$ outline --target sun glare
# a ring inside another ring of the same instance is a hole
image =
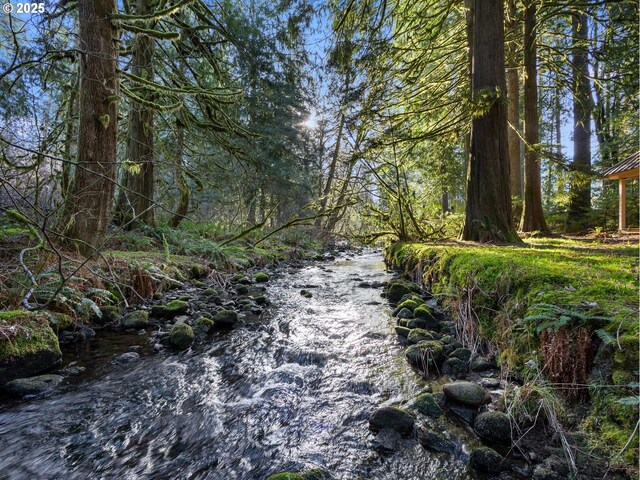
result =
[[[318,121],[317,116],[315,112],[311,112],[307,118],[302,124],[306,129],[312,130],[316,129],[318,125]]]

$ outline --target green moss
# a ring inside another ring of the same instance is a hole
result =
[[[412,299],[408,299],[403,301],[398,305],[396,309],[398,312],[404,308],[409,309],[412,313],[414,310],[418,305],[416,301]]]
[[[270,276],[267,274],[263,272],[259,272],[255,274],[254,278],[257,283],[264,283],[269,281],[270,280]]]
[[[424,393],[417,397],[414,403],[414,407],[422,414],[430,417],[437,418],[442,415],[442,410],[435,397],[430,393]]]
[[[326,471],[319,469],[312,469],[305,473],[282,472],[269,476],[267,480],[330,480],[330,475]]]
[[[214,325],[214,321],[209,318],[205,317],[200,317],[195,321],[194,328],[195,331],[205,333],[209,333],[213,329]]]
[[[175,348],[181,350],[187,349],[194,342],[195,336],[194,332],[191,326],[185,323],[179,323],[181,324],[174,325],[170,331],[168,339],[170,345]]]
[[[69,315],[57,312],[48,312],[49,325],[54,331],[58,331],[66,329],[75,324],[75,320]]]
[[[155,317],[171,318],[179,315],[184,314],[188,311],[189,307],[188,302],[181,300],[175,299],[164,305],[153,305],[151,314]]]
[[[43,350],[50,350],[57,354],[61,354],[59,347],[57,338],[53,331],[49,326],[49,321],[46,315],[40,313],[36,313],[19,310],[13,311],[4,311],[0,312],[0,332],[4,332],[0,337],[0,359],[25,356],[25,355],[39,352]]]

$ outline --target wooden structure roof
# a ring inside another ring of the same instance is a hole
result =
[[[640,177],[640,151],[635,153],[618,163],[610,167],[603,172],[603,178],[613,180],[613,179],[636,178]]]

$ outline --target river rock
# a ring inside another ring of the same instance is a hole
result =
[[[422,341],[433,340],[431,333],[424,329],[418,328],[414,328],[416,329],[411,329],[407,337],[408,343],[416,344]]]
[[[270,279],[269,275],[267,273],[263,272],[259,272],[255,274],[254,278],[255,282],[260,283],[265,283],[269,281]]]
[[[327,472],[323,470],[319,469],[312,469],[305,473],[283,472],[275,474],[269,476],[267,480],[331,480],[331,475]]]
[[[243,284],[236,286],[236,293],[239,295],[247,295],[249,292],[249,288],[245,285],[241,285]]]
[[[264,295],[261,295],[254,297],[254,300],[257,305],[266,305],[268,304],[268,300]]]
[[[420,444],[425,449],[437,452],[447,453],[451,454],[456,452],[457,448],[457,444],[448,438],[444,434],[422,427],[418,429],[417,437]]]
[[[468,372],[467,363],[455,357],[451,357],[444,361],[442,365],[442,373],[451,376],[455,377],[459,377]]]
[[[389,453],[397,451],[402,441],[402,435],[396,431],[389,428],[384,428],[378,432],[373,442],[374,447],[381,453]]]
[[[177,299],[171,301],[164,305],[154,305],[152,308],[151,314],[156,317],[165,318],[173,318],[179,315],[186,314],[189,308],[189,305],[187,301]]]
[[[215,324],[213,320],[207,317],[202,316],[196,319],[194,323],[194,332],[197,334],[206,334],[210,333],[213,329]]]
[[[191,326],[185,323],[181,323],[173,326],[170,331],[168,338],[168,344],[174,348],[180,350],[184,350],[190,347],[193,343],[195,339],[195,335],[193,330]]]
[[[496,411],[490,411],[488,412],[483,412],[476,417],[474,424],[474,429],[480,437],[491,442],[507,444],[511,442],[511,426],[509,416],[502,412]]]
[[[432,329],[436,329],[440,327],[438,320],[434,317],[432,309],[428,305],[424,304],[419,306],[413,311],[413,315],[417,318],[423,320],[425,324],[425,328]]]
[[[122,327],[126,329],[131,329],[146,328],[148,325],[148,312],[143,310],[139,310],[128,313],[124,316],[121,321]]]
[[[442,414],[442,410],[438,402],[434,396],[430,393],[423,393],[416,398],[414,404],[414,408],[419,412],[424,415],[434,418],[439,418]]]
[[[414,317],[412,311],[407,308],[403,308],[398,312],[397,317],[400,318],[409,319]]]
[[[408,299],[403,301],[398,305],[394,311],[393,316],[397,316],[400,311],[405,308],[413,312],[414,309],[419,305],[415,300],[411,299]]]
[[[428,368],[433,368],[440,365],[444,357],[442,344],[437,341],[430,340],[428,341],[423,341],[409,347],[405,351],[405,356],[410,363],[424,370]]]
[[[122,365],[133,363],[140,359],[140,355],[136,352],[128,352],[120,355],[116,357],[113,361],[115,363]]]
[[[460,381],[443,385],[443,391],[448,399],[467,405],[474,407],[480,406],[490,401],[490,397],[483,387],[476,383],[465,381]]]
[[[417,289],[418,287],[412,284],[405,282],[391,282],[386,289],[386,295],[388,300],[393,303],[400,301],[403,296],[407,294],[411,293]]]
[[[497,473],[501,471],[503,467],[504,458],[494,450],[490,448],[482,446],[473,449],[470,456],[470,462],[472,467],[482,472],[489,473]]]
[[[121,311],[120,307],[116,306],[112,306],[106,305],[106,306],[100,306],[101,316],[93,321],[99,324],[103,325],[116,323],[121,317]]]
[[[309,291],[305,289],[302,289],[299,294],[306,298],[312,298],[313,296],[312,292]]]
[[[215,325],[219,327],[224,327],[229,328],[234,326],[238,321],[238,313],[232,310],[222,310],[217,312],[213,319]]]
[[[449,402],[448,407],[449,411],[458,418],[470,426],[472,426],[476,415],[477,411],[476,407],[472,407],[467,405],[457,403],[453,403]]]
[[[18,310],[14,311],[0,312],[0,328],[11,328],[15,325],[21,325],[11,341],[0,335],[0,385],[17,378],[23,378],[33,376],[51,369],[61,364],[62,355],[60,350],[58,338],[49,325],[48,318],[43,314]]]
[[[396,326],[395,329],[396,334],[399,336],[404,337],[406,338],[409,334],[411,331],[410,329],[402,326]]]
[[[470,370],[474,372],[483,372],[494,368],[494,363],[483,357],[475,357],[470,364]]]
[[[570,471],[565,459],[556,455],[551,455],[535,467],[533,474],[533,480],[563,480],[570,477]]]
[[[23,397],[29,395],[36,395],[44,393],[56,387],[64,378],[61,375],[49,374],[26,378],[21,378],[15,379],[7,383],[4,387],[5,392],[14,397]]]
[[[481,385],[486,388],[491,389],[495,389],[500,387],[501,386],[501,382],[499,378],[482,378],[480,382]]]
[[[414,421],[414,417],[406,411],[400,408],[394,407],[382,407],[374,413],[369,422],[369,427],[372,431],[377,432],[383,429],[388,428],[396,431],[402,435],[407,436],[413,431]]]
[[[471,358],[471,350],[467,348],[461,347],[460,348],[456,348],[449,356],[451,358],[456,358],[460,360],[466,364],[468,364]]]

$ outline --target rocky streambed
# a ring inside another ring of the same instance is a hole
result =
[[[511,422],[499,409],[504,386],[493,359],[475,356],[455,340],[455,327],[439,309],[437,303],[416,286],[391,279],[379,252],[369,251],[350,257],[344,254],[312,263],[285,266],[262,273],[204,280],[176,289],[148,306],[125,313],[105,310],[98,335],[90,329],[78,329],[62,336],[64,358],[59,372],[40,380],[40,388],[13,392],[27,397],[21,400],[5,398],[0,406],[0,471],[5,478],[84,478],[287,479],[369,479],[566,478],[566,469],[557,452],[513,444]]]

